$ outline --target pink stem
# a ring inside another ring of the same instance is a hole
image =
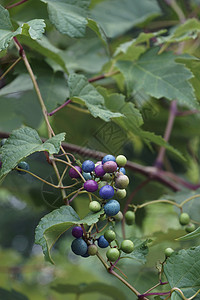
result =
[[[54,114],[58,111],[60,110],[64,107],[68,105],[68,104],[72,102],[70,99],[68,100],[63,104],[51,112],[46,115],[51,116]]]
[[[29,0],[22,0],[18,2],[13,4],[6,7],[4,8],[9,9],[10,9],[14,7],[18,6],[28,1]]]

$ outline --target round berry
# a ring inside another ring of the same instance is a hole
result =
[[[112,173],[116,171],[117,170],[117,166],[116,162],[112,161],[108,161],[103,164],[103,168],[106,174],[107,173]]]
[[[127,162],[127,158],[123,155],[118,155],[116,158],[116,164],[117,162],[118,166],[123,167],[125,166]]]
[[[6,143],[7,139],[5,138],[3,138],[0,143],[0,146],[2,146]]]
[[[95,163],[95,167],[102,164],[102,161],[99,161]]]
[[[84,184],[84,189],[89,192],[96,192],[94,191],[98,190],[98,183],[96,181],[92,180],[87,180]]]
[[[119,222],[123,220],[123,215],[121,211],[120,211],[115,215],[113,216],[116,222]]]
[[[89,180],[93,178],[92,177],[90,173],[87,173],[83,172],[83,174],[82,174],[85,180]]]
[[[114,240],[115,240],[116,236],[115,232],[113,230],[109,229],[105,231],[104,236],[106,240],[110,243],[111,242]]]
[[[106,185],[102,187],[99,192],[100,197],[104,199],[109,199],[113,197],[114,195],[114,189],[113,187],[109,185]]]
[[[79,171],[79,173],[82,173],[82,170],[80,166],[74,166],[74,168],[70,168],[69,172],[69,176],[72,178],[79,178],[80,176],[77,171]]]
[[[120,205],[118,201],[116,200],[111,200],[107,202],[104,206],[104,210],[107,216],[115,216],[120,210]]]
[[[94,170],[95,166],[94,162],[90,160],[87,160],[83,162],[82,166],[82,170],[87,173],[92,172]]]
[[[116,160],[114,156],[112,155],[108,155],[104,156],[104,158],[102,160],[102,164],[103,164],[108,161],[115,161]]]
[[[107,241],[103,235],[101,235],[98,239],[98,246],[101,248],[105,248],[109,246],[109,242]]]
[[[73,252],[77,255],[82,255],[86,254],[86,253],[88,249],[87,243],[81,238],[80,238],[73,240],[73,241],[71,245],[71,248]]]
[[[113,262],[117,260],[119,258],[120,254],[119,250],[116,248],[110,248],[106,253],[106,255],[109,261]]]
[[[126,190],[124,189],[118,189],[116,192],[116,197],[120,200],[126,197]]]
[[[108,173],[106,173],[103,177],[102,179],[105,181],[110,182],[112,179],[112,175]]]
[[[27,162],[23,161],[21,161],[18,165],[17,167],[23,170],[27,170],[28,172],[29,168],[29,164]],[[24,175],[27,173],[25,172],[17,170],[19,171],[17,172],[23,175]]]
[[[125,175],[118,173],[120,174],[116,177],[115,182],[115,186],[120,189],[124,189],[128,186],[129,182],[129,178]]]
[[[134,247],[134,245],[132,241],[130,240],[123,240],[121,244],[121,250],[125,253],[131,253],[133,251]]]
[[[81,227],[77,226],[72,229],[72,234],[75,238],[79,238],[83,236],[83,231]]]
[[[93,256],[97,254],[98,250],[97,246],[94,244],[90,245],[88,247],[88,254],[91,256]]]
[[[104,186],[108,184],[106,181],[100,181],[98,185],[98,188],[99,190]]]
[[[179,221],[181,225],[185,225],[189,224],[190,220],[190,218],[188,214],[186,213],[181,213],[181,215],[179,217]]]
[[[102,164],[99,164],[99,165],[95,167],[95,174],[99,177],[103,177],[105,174],[106,173],[103,168]]]
[[[194,231],[196,227],[195,224],[191,223],[190,223],[185,227],[185,231],[188,233],[190,233]]]
[[[88,249],[87,252],[83,255],[80,256],[86,258],[90,256],[88,252]]]
[[[97,201],[92,201],[91,203],[90,201],[89,207],[90,211],[91,211],[95,213],[100,211],[101,210],[101,206],[99,202]]]
[[[132,211],[127,211],[125,214],[125,221],[127,225],[130,225],[134,224],[135,220],[135,213]]]
[[[123,173],[125,176],[126,172],[126,171],[124,167],[121,167],[119,170],[119,172]]]
[[[170,248],[166,248],[164,252],[166,257],[170,257],[174,251],[173,249],[169,247]]]

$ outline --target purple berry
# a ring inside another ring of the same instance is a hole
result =
[[[107,202],[104,206],[104,210],[107,216],[113,216],[117,214],[120,210],[120,205],[118,201],[114,200],[111,200]]]
[[[105,172],[103,168],[102,164],[95,167],[95,172],[98,177],[103,177],[105,174]]]
[[[77,255],[85,255],[87,251],[88,247],[86,242],[81,238],[80,238],[73,240],[73,241],[71,245],[71,248],[73,252]]]
[[[73,168],[70,168],[69,172],[69,176],[72,178],[79,178],[80,176],[77,171],[76,173],[76,170],[78,170],[81,174],[82,172],[82,170],[80,166],[75,166],[75,170],[76,169],[75,171]]]
[[[118,166],[117,166],[116,162],[112,161],[108,161],[103,164],[103,168],[106,173],[112,173],[116,171]]]
[[[89,192],[95,192],[98,188],[98,183],[96,181],[92,180],[87,180],[84,184],[84,189]]]
[[[83,231],[81,227],[77,226],[72,229],[72,234],[75,238],[79,238],[83,236]]]
[[[82,170],[87,173],[92,172],[94,170],[95,166],[94,162],[90,160],[87,160],[83,162],[82,166]]]
[[[109,242],[107,241],[103,235],[101,235],[98,240],[98,246],[101,248],[105,248],[109,246]]]
[[[99,193],[100,197],[104,199],[109,199],[113,197],[114,195],[114,188],[112,186],[108,185],[104,185],[100,190]]]
[[[103,164],[108,161],[115,161],[116,160],[114,156],[112,155],[108,155],[104,156],[104,158],[102,160],[102,164]]]

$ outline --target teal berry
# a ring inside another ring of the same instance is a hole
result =
[[[109,229],[105,231],[104,236],[106,240],[110,243],[111,242],[114,240],[115,240],[116,236],[115,232],[113,230]]]
[[[87,173],[83,172],[83,174],[82,174],[85,180],[89,180],[93,178],[92,177],[90,173]]]
[[[164,252],[166,257],[170,257],[174,251],[172,248],[168,247],[169,248],[166,248]]]
[[[121,244],[121,250],[125,253],[131,253],[134,249],[134,243],[130,240],[123,240]]]
[[[127,211],[125,214],[125,221],[127,225],[130,225],[134,224],[135,220],[135,213],[132,211]]]
[[[111,200],[107,202],[104,206],[104,210],[107,216],[115,216],[120,210],[120,205],[118,201],[116,200]]]
[[[181,215],[179,217],[179,221],[181,225],[185,225],[189,224],[190,220],[190,216],[186,213],[181,213]]]
[[[23,170],[28,171],[29,169],[29,164],[27,162],[23,161],[21,161],[18,165],[17,167]],[[24,175],[26,174],[26,172],[18,170],[17,170],[19,174]]]
[[[127,162],[127,158],[123,155],[118,155],[116,158],[116,164],[117,162],[118,166],[123,167],[125,166]]]
[[[97,201],[91,201],[89,205],[89,210],[95,213],[100,211],[101,209],[101,204]]]
[[[81,238],[76,238],[78,239],[74,239],[71,245],[71,248],[73,252],[77,255],[85,255],[88,249],[87,243]]]
[[[117,260],[118,260],[119,256],[120,258],[120,253],[118,249],[116,248],[110,248],[106,253],[106,255],[109,261],[113,262]]]

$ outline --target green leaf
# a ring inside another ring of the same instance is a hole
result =
[[[42,151],[47,151],[51,154],[58,153],[60,148],[61,142],[65,137],[65,133],[61,133],[42,143],[42,142],[36,130],[28,127],[25,127],[20,129],[15,130],[10,136],[5,144],[1,149],[2,157],[2,167],[0,173],[0,179],[1,179],[14,168],[15,168],[20,161],[25,158],[31,154],[35,152]]]
[[[7,290],[3,288],[0,288],[0,298],[4,300],[14,300],[12,299],[19,300],[28,300],[28,298],[24,295],[20,293],[13,289],[10,291]]]
[[[107,48],[107,39],[105,34],[101,27],[98,23],[91,19],[88,19],[88,23],[87,25],[90,29],[94,31],[104,44]]]
[[[149,95],[154,97],[158,99],[164,97],[170,100],[177,99],[180,104],[187,106],[191,108],[198,108],[199,106],[197,101],[195,97],[193,88],[189,81],[194,75],[186,68],[182,65],[175,62],[175,56],[170,52],[159,55],[157,54],[158,48],[153,48],[141,56],[138,61],[133,62],[125,61],[119,61],[115,64],[124,75],[129,93],[133,91],[136,93],[142,89]]]
[[[69,35],[71,37],[83,37],[85,33],[85,29],[88,22],[87,22],[89,3],[90,5],[90,0],[84,0],[80,1],[76,0],[56,0],[58,1],[50,0],[41,0],[42,2],[47,3],[48,7],[49,18],[50,20],[55,26],[60,33]]]
[[[18,94],[22,92],[32,90],[33,88],[33,84],[31,80],[29,75],[27,74],[22,74],[17,77],[10,83],[5,86],[6,87],[1,88],[0,92],[0,96],[10,96],[13,94]]]
[[[102,294],[110,297],[115,300],[126,300],[126,297],[122,291],[120,290],[115,286],[114,286],[99,282],[94,282],[90,283],[77,285],[63,284],[58,284],[54,286],[53,286],[50,288],[57,292],[63,294],[73,293],[81,295],[81,294],[96,293]]]
[[[10,31],[13,29],[9,14],[8,10],[4,8],[4,7],[0,5],[0,33],[1,31],[1,30]]]
[[[200,227],[197,228],[192,232],[185,235],[176,239],[177,240],[179,241],[180,239],[180,241],[189,240],[193,239],[198,238],[200,237]]]
[[[148,245],[149,240],[147,240],[143,242],[141,240],[137,239],[130,239],[133,241],[134,245],[134,249],[132,253],[127,254],[122,251],[121,254],[120,258],[129,258],[135,260],[140,263],[145,264],[146,262],[146,257],[148,253],[148,248],[147,243]]]
[[[192,297],[200,288],[200,246],[184,250],[184,249],[174,253],[166,260],[166,264],[164,266],[164,272],[166,276],[171,288],[177,287],[177,288],[181,289],[183,293],[186,298]],[[178,300],[182,299],[182,298],[179,292],[176,291],[172,293],[171,298],[173,300]],[[199,299],[199,296],[196,296],[195,299]]]
[[[88,83],[88,82],[87,78],[82,75],[74,74],[73,74],[69,76],[68,83],[70,91],[70,99],[74,102],[81,104],[85,104],[89,110],[92,115],[96,118],[96,117],[100,117],[102,119],[107,122],[111,120],[113,118],[121,117],[123,115],[120,113],[116,113],[112,112],[105,107],[104,104],[104,99],[102,96],[92,84]]]
[[[161,11],[157,3],[157,1],[153,0],[145,0],[141,1],[133,0],[108,0],[101,3],[97,4],[91,12],[93,18],[96,22],[100,24],[108,37],[115,37],[120,35],[129,30],[133,27],[143,22],[149,18],[153,18],[161,14]]]

